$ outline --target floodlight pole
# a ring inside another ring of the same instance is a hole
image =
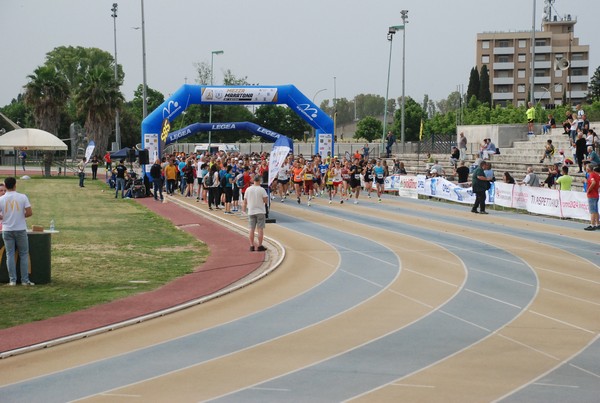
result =
[[[118,74],[117,51],[117,39],[116,22],[118,7],[118,3],[113,3],[112,8],[111,7],[114,29],[114,72],[115,84],[118,83]],[[120,118],[120,113],[119,108],[116,108],[115,117],[115,141],[117,144],[117,150],[121,149],[121,145],[120,124],[119,126]]]
[[[213,85],[213,80],[214,76],[213,75],[214,59],[214,55],[220,55],[224,53],[224,51],[222,50],[211,51],[211,70],[210,68],[211,79],[210,84]],[[210,148],[211,150],[211,142],[212,132],[213,131],[209,130],[208,147],[209,154],[211,153]],[[209,107],[209,123],[212,123],[212,104],[210,104]]]

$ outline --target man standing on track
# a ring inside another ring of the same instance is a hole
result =
[[[266,213],[266,204],[268,200],[268,196],[265,189],[261,185],[262,179],[260,175],[255,175],[253,186],[248,188],[245,193],[243,206],[248,216],[249,222],[249,231],[250,251],[265,251],[267,247],[263,246],[263,241]],[[255,229],[258,233],[258,246],[255,246]]]

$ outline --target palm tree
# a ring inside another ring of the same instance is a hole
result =
[[[84,128],[89,140],[94,140],[96,148],[96,153],[104,153],[108,148],[108,143],[113,128],[116,109],[121,107],[124,100],[122,95],[119,90],[112,71],[104,66],[95,66],[88,70],[86,75],[82,78],[76,100],[78,112],[86,116]]]
[[[52,133],[56,135],[60,124],[60,117],[64,107],[69,97],[69,89],[68,84],[64,78],[54,67],[48,66],[41,66],[36,69],[33,74],[28,76],[29,82],[24,86],[25,90],[24,100],[26,104],[31,106],[36,126],[40,129]],[[50,176],[50,170],[53,158],[53,152],[49,151],[44,153],[44,176]]]

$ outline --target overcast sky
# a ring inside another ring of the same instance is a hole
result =
[[[223,50],[224,54],[214,57],[214,84],[222,84],[223,70],[229,69],[238,77],[246,76],[249,82],[264,85],[293,84],[318,104],[324,99],[333,99],[335,86],[337,97],[350,99],[361,93],[385,95],[389,54],[388,27],[401,24],[400,10],[409,9],[406,36],[406,94],[421,102],[425,93],[435,100],[443,99],[461,83],[466,90],[470,70],[475,64],[475,42],[477,32],[531,30],[534,0],[458,0],[403,0],[239,0],[217,1],[187,0],[145,0],[147,85],[168,96],[186,82],[195,83],[196,75],[194,64],[200,62],[210,63],[212,50]],[[19,93],[36,67],[44,63],[46,53],[59,46],[97,47],[114,54],[113,20],[111,16],[112,0],[0,0],[0,48],[3,58],[0,68],[0,106],[6,105]],[[132,99],[135,88],[142,83],[142,43],[141,24],[141,0],[118,1],[117,33],[118,59],[126,74],[122,90],[127,100]],[[574,33],[581,43],[590,45],[590,77],[600,64],[600,36],[598,32],[599,0],[556,0],[555,8],[559,15],[569,14],[578,19]],[[393,40],[390,98],[400,97],[402,90],[402,33],[398,32]],[[536,0],[536,28],[540,29],[544,0]]]

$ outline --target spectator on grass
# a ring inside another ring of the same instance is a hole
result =
[[[26,218],[33,215],[31,205],[27,196],[16,191],[16,179],[13,177],[9,177],[4,180],[6,190],[6,194],[0,198],[0,214],[2,217],[2,236],[6,250],[6,261],[9,277],[9,286],[15,286],[17,280],[15,255],[18,251],[20,264],[21,284],[32,286],[35,285],[29,279],[29,247]]]

